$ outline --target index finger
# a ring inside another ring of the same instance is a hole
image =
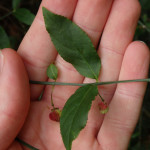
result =
[[[70,18],[73,16],[74,11],[77,1],[78,0],[71,0],[73,1],[67,0],[62,0],[64,1],[56,0],[43,0],[41,4],[38,12],[32,25],[27,33],[24,38],[18,50],[18,52],[21,56],[24,61],[26,67],[29,75],[30,80],[40,80],[45,81],[47,80],[46,71],[47,68],[50,63],[54,62],[54,61],[56,57],[57,53],[45,28],[44,21],[42,15],[42,8],[43,6],[53,12],[64,16]],[[34,100],[38,98],[41,93],[43,86],[31,85],[31,100],[32,98]]]

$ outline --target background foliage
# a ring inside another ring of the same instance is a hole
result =
[[[40,4],[41,0],[0,0],[0,48],[10,47],[16,49],[18,48],[20,42],[30,26],[34,18]],[[128,150],[150,150],[150,84],[148,84],[147,90],[145,96],[143,105],[140,118],[135,130],[132,136]],[[144,41],[150,48],[150,1],[148,0],[140,0],[140,2],[142,7],[142,11],[141,16],[138,23],[136,33],[134,39]],[[150,77],[150,69],[149,71],[149,79]]]

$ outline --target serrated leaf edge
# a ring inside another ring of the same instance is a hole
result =
[[[67,150],[72,150],[71,149],[73,140],[75,140],[78,136],[81,130],[86,126],[87,120],[86,121],[85,125],[81,128],[79,132],[76,136],[76,138],[74,135],[69,149],[67,149],[66,144],[65,146]],[[91,86],[87,91],[83,98],[81,99],[84,99],[88,93],[91,89],[91,88],[95,87],[92,85]],[[88,112],[89,112],[90,109],[92,104],[92,102],[95,98],[96,96],[96,94],[92,100],[91,101],[91,105],[90,103],[89,108]],[[71,130],[74,120],[73,118],[72,124],[70,128],[70,130]],[[82,102],[80,104],[84,102],[81,100]],[[62,136],[62,132],[61,130],[61,134]],[[69,142],[70,144],[70,140],[68,140]],[[87,112],[87,117],[88,115],[88,114]],[[71,137],[67,138],[70,139],[70,138]],[[63,139],[62,137],[63,141],[65,140]],[[60,121],[61,123],[61,118]],[[78,112],[77,110],[76,112]],[[65,122],[64,120],[63,122]],[[71,136],[70,134],[69,136]],[[98,94],[98,93],[97,92],[97,94]],[[62,113],[63,113],[63,112],[62,111]],[[75,115],[74,114],[74,116],[75,116]],[[61,129],[61,128],[60,127],[60,129]],[[66,142],[64,142],[64,143],[65,143]]]
[[[96,50],[91,40],[86,32],[84,31],[77,25],[69,19],[61,15],[55,14],[48,10],[47,8],[43,7],[42,6],[43,13],[44,11],[44,9],[49,12],[54,16],[57,15],[55,16],[59,16],[67,20],[80,30],[80,32],[82,32],[85,36],[89,37],[87,39],[91,46],[95,51],[96,54]],[[93,72],[94,71],[90,68],[92,67],[89,67],[91,71],[92,71],[94,76],[96,78],[93,78],[97,80],[95,81],[98,81],[99,73],[97,76],[95,72]],[[48,28],[45,22],[46,29],[49,34],[50,34],[48,30]],[[53,39],[55,39],[56,41],[56,39],[50,36],[53,43],[54,43]],[[88,61],[84,58],[86,63],[88,64]],[[101,60],[100,62],[100,66],[99,71],[101,68]],[[44,21],[45,19],[45,15],[43,15],[44,17]],[[80,53],[79,50],[78,52]],[[61,53],[60,55],[62,56]],[[65,45],[64,47],[66,47]]]

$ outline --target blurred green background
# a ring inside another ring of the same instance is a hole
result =
[[[10,47],[16,49],[18,48],[19,44],[26,32],[30,26],[34,18],[40,4],[41,0],[0,0],[0,48]],[[150,150],[150,84],[148,84],[147,90],[145,96],[143,105],[140,117],[135,130],[132,136],[129,146],[128,150]],[[141,16],[138,23],[134,39],[144,41],[150,48],[150,0],[140,0],[140,1],[142,8]],[[150,69],[149,71],[149,79],[150,77]]]

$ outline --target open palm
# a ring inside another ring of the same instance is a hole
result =
[[[31,85],[29,91],[29,80],[47,81],[46,71],[49,64],[55,62],[59,70],[59,76],[57,81],[62,82],[71,82],[75,83],[94,82],[90,79],[84,78],[74,69],[72,65],[64,61],[57,53],[45,28],[41,8],[41,6],[32,25],[23,40],[18,50],[19,56],[16,52],[6,49],[2,51],[4,61],[0,82],[0,109],[1,115],[0,122],[0,130],[2,131],[0,135],[0,150],[8,149],[13,150],[28,149],[14,140],[17,135],[20,139],[41,150],[65,150],[60,133],[59,123],[49,119],[49,115],[51,106],[50,100],[51,86]],[[149,61],[149,52],[147,46],[141,42],[132,42],[136,26],[140,13],[140,6],[138,0],[108,0],[110,1],[102,0],[62,0],[43,0],[41,5],[55,13],[66,16],[77,24],[89,35],[101,58],[102,67],[99,79],[101,81],[106,81],[130,79],[145,78],[147,74]],[[89,113],[87,125],[81,132],[78,137],[73,143],[72,150],[123,150],[127,149],[129,140],[138,119],[146,86],[146,83],[127,83],[115,85],[100,86],[99,90],[103,98],[109,103],[109,111],[105,116],[99,113],[98,104],[99,97],[93,102],[92,107]],[[62,109],[67,100],[75,91],[78,87],[56,86],[53,95],[55,107]],[[41,102],[37,100],[43,90],[43,96]],[[20,59],[19,54],[22,59]]]

